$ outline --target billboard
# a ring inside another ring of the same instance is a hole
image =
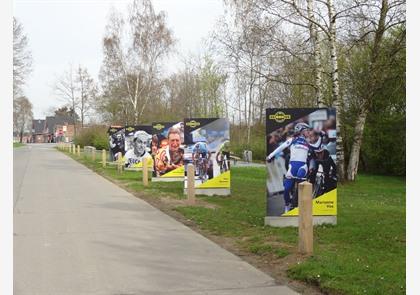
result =
[[[293,216],[298,216],[298,182],[307,181],[312,182],[313,216],[337,216],[337,180],[336,157],[336,113],[334,108],[306,108],[284,109],[271,108],[266,110],[266,153],[267,180],[266,184],[267,194],[267,216],[278,216],[282,217]]]
[[[230,142],[229,126],[229,122],[227,118],[189,118],[184,120],[184,141],[185,145],[184,156],[184,160],[185,170],[188,163],[193,163],[195,167],[195,189],[197,194],[214,195],[230,195],[230,157],[229,146]],[[186,192],[187,184],[187,177],[185,177],[184,186],[184,192]]]
[[[125,152],[125,128],[120,126],[111,126],[108,128],[109,144],[110,160],[112,161],[116,161],[118,156],[118,153],[121,152],[123,156]]]
[[[154,122],[152,125],[152,139],[151,152],[153,159],[153,174],[152,181],[182,181],[184,178],[184,127],[183,122]]]
[[[125,147],[124,162],[126,168],[139,168],[143,166],[142,161],[145,156],[148,160],[148,167],[153,168],[153,163],[151,155],[152,128],[150,125],[149,125],[134,125],[130,126],[125,126]]]

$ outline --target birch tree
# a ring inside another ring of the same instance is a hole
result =
[[[163,57],[167,56],[172,48],[175,41],[170,30],[166,27],[166,18],[163,12],[156,14],[150,0],[134,0],[129,6],[129,15],[125,18],[115,11],[110,16],[103,41],[104,57],[101,73],[102,79],[109,83],[108,87],[117,87],[124,85],[122,90],[124,94],[124,98],[131,106],[134,117],[134,123],[138,123],[146,108],[152,98],[151,94],[151,90],[157,78],[159,70],[159,65]]]

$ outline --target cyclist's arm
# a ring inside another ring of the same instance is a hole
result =
[[[290,138],[287,140],[278,147],[271,153],[267,156],[267,160],[269,160],[273,158],[276,154],[281,152],[282,151],[286,148],[290,146],[293,140],[293,138]]]

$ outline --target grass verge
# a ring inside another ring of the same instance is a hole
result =
[[[21,147],[25,145],[25,144],[17,142],[13,142],[13,148]]]
[[[296,253],[298,232],[296,228],[276,228],[264,226],[264,219],[266,207],[265,190],[266,173],[264,168],[232,168],[232,195],[228,197],[214,197],[198,196],[199,204],[187,207],[183,193],[182,183],[154,182],[144,188],[141,181],[141,172],[126,172],[118,174],[114,165],[103,168],[99,162],[93,162],[87,158],[76,159],[98,173],[115,182],[167,212],[180,213],[185,223],[274,277],[279,281],[305,294],[319,294],[320,292],[330,294],[405,294],[405,182],[403,178],[369,175],[359,175],[357,182],[339,186],[338,205],[338,226],[319,226],[314,228],[314,255],[310,257],[303,257]]]

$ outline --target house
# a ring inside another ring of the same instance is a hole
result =
[[[42,143],[47,142],[48,135],[45,132],[45,120],[37,119],[33,120],[32,121],[32,142],[37,143]]]
[[[46,131],[48,135],[49,142],[68,142],[73,141],[74,137],[74,124],[72,124],[73,119],[69,116],[61,115],[54,116],[46,116]]]
[[[61,142],[69,142],[73,141],[75,132],[75,127],[72,123],[73,119],[69,116],[61,115],[54,116],[47,116],[45,120],[37,119],[32,121],[32,142],[38,143]]]

